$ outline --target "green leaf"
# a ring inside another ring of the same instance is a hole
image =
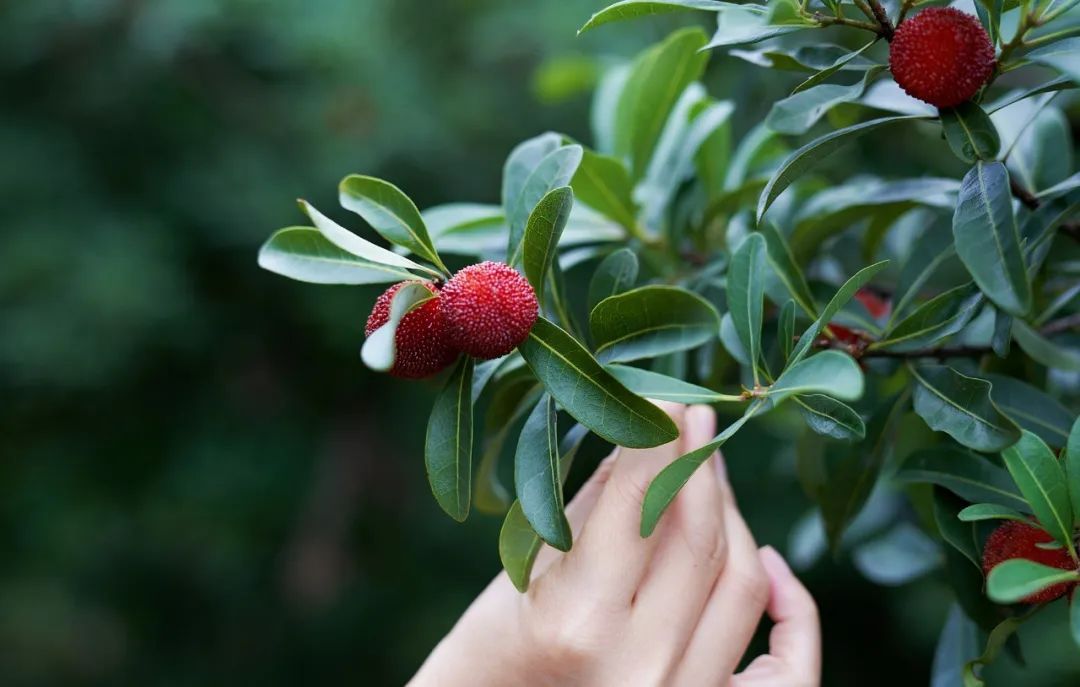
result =
[[[756,216],[759,223],[768,209],[780,194],[792,183],[812,168],[823,159],[845,145],[868,133],[897,122],[923,118],[915,115],[885,117],[861,123],[832,132],[814,140],[795,151],[773,174],[760,196],[757,207]]]
[[[968,618],[960,606],[954,602],[950,608],[935,651],[931,672],[930,687],[961,687],[963,678],[962,672],[965,664],[979,654],[979,627]]]
[[[661,517],[681,489],[690,478],[695,470],[711,456],[755,414],[762,408],[763,403],[759,401],[751,404],[740,418],[726,428],[710,442],[696,450],[681,456],[666,467],[653,479],[648,488],[642,504],[642,516],[640,531],[641,537],[647,537],[652,534]]]
[[[1013,336],[1017,343],[1031,358],[1047,367],[1075,372],[1080,370],[1080,351],[1060,346],[1044,337],[1025,322],[1015,319],[1012,330]]]
[[[569,523],[564,513],[562,486],[559,477],[559,453],[556,420],[557,415],[553,399],[545,394],[529,416],[520,435],[515,456],[515,488],[522,511],[535,531],[545,542],[562,551],[568,551],[572,543],[572,536]]]
[[[564,410],[599,436],[615,444],[632,448],[645,448],[668,443],[679,436],[678,429],[668,415],[651,403],[633,394],[600,366],[584,347],[563,330],[540,317],[519,350],[533,372]]]
[[[1070,498],[1076,523],[1080,523],[1080,417],[1074,423],[1069,435],[1065,451],[1065,466],[1069,483]]]
[[[523,264],[526,277],[536,292],[538,300],[543,301],[544,287],[547,274],[556,256],[557,246],[570,213],[574,200],[573,192],[570,187],[561,187],[551,191],[540,200],[529,216],[523,240]]]
[[[1073,37],[1064,39],[1031,51],[1024,56],[1026,60],[1047,66],[1055,70],[1075,83],[1080,84],[1080,37]]]
[[[646,398],[689,404],[728,402],[742,400],[739,395],[722,394],[703,387],[686,382],[680,379],[652,371],[621,365],[609,365],[604,368],[632,392]]]
[[[529,177],[540,163],[550,154],[563,145],[563,136],[554,132],[547,132],[518,144],[511,152],[503,166],[501,197],[504,213],[508,216],[512,208],[521,194]]]
[[[410,251],[447,272],[436,251],[420,213],[413,201],[397,187],[383,180],[372,177],[354,174],[344,178],[339,185],[339,199],[342,207],[359,215],[381,235],[389,241]]]
[[[368,241],[335,223],[301,198],[298,202],[301,209],[307,214],[318,231],[329,241],[339,248],[367,261],[393,267],[425,271],[438,276],[438,272],[415,262],[406,257]]]
[[[967,101],[956,107],[939,110],[945,138],[953,152],[960,160],[972,164],[980,160],[993,160],[999,151],[1001,143],[997,130],[990,118],[979,105],[971,101]]]
[[[473,256],[484,256],[491,255],[504,248],[508,229],[504,211],[500,206],[476,203],[448,203],[424,209],[421,213],[433,242],[440,254],[449,254]]]
[[[744,366],[750,366],[750,359],[741,341],[737,332],[730,312],[723,314],[721,319],[720,338],[722,345],[735,361]]]
[[[1014,320],[1013,316],[994,307],[994,328],[991,339],[991,348],[999,358],[1006,358],[1009,354],[1011,347],[1013,322]]]
[[[976,668],[990,664],[1011,639],[1015,639],[1015,634],[1027,616],[1013,616],[1001,621],[990,631],[983,654],[979,657],[965,664],[963,674],[964,687],[985,687],[985,682],[976,675]]]
[[[957,261],[951,233],[940,221],[929,224],[918,237],[903,267],[892,298],[892,310],[889,326],[909,314],[917,302],[917,298],[937,271],[944,268],[951,261]]]
[[[882,339],[871,345],[870,349],[880,349],[896,351],[912,351],[928,347],[958,332],[968,324],[977,312],[983,301],[983,295],[970,282],[945,292],[925,302],[907,317],[888,329]]]
[[[1002,457],[1012,477],[1042,525],[1056,540],[1073,552],[1073,515],[1067,480],[1061,464],[1044,442],[1033,433],[1024,432],[1022,438],[1016,443],[1002,452]]]
[[[595,13],[578,32],[579,35],[589,30],[608,23],[647,16],[690,10],[718,11],[728,4],[712,0],[621,0]]]
[[[963,509],[957,514],[957,518],[964,522],[971,522],[1002,519],[1007,520],[1013,520],[1023,522],[1029,522],[1029,519],[1023,514],[1011,508],[997,504],[987,503],[980,503],[971,505]]]
[[[632,288],[637,279],[639,268],[639,262],[636,253],[629,248],[620,248],[607,256],[600,262],[590,281],[588,293],[588,306],[590,313],[599,302],[607,298],[624,292]]]
[[[984,377],[992,384],[991,399],[1001,410],[1022,428],[1036,434],[1051,446],[1061,447],[1066,445],[1073,419],[1073,414],[1053,398],[1041,390],[1022,381],[997,374],[988,374]]]
[[[966,376],[948,366],[930,365],[910,365],[909,369],[917,381],[914,397],[914,409],[932,429],[947,433],[964,446],[984,452],[997,452],[1015,443],[1020,437],[1020,431],[1013,421],[1004,415],[991,400],[990,393],[991,384],[984,380]]]
[[[760,230],[766,241],[768,262],[787,289],[789,293],[808,316],[812,318],[817,316],[817,308],[813,297],[804,275],[783,235],[770,223],[764,223]]]
[[[864,386],[864,378],[858,363],[848,355],[836,350],[826,350],[788,367],[766,391],[768,398],[774,406],[793,395],[815,393],[822,393],[841,400],[855,401],[862,397]]]
[[[991,570],[987,578],[987,594],[993,601],[1003,604],[1009,604],[1021,602],[1026,598],[1047,588],[1065,582],[1080,581],[1080,572],[1048,566],[1021,558],[1017,558],[1000,563]]]
[[[876,274],[889,263],[885,260],[868,266],[859,271],[846,282],[840,288],[822,311],[818,318],[800,337],[788,362],[789,366],[795,365],[805,357],[825,326],[830,322],[837,313],[854,295],[861,288]]]
[[[725,4],[718,13],[717,30],[705,48],[714,48],[734,45],[755,43],[766,39],[809,28],[809,25],[801,24],[779,25],[771,20],[770,9],[754,4]]]
[[[935,523],[942,538],[950,545],[964,556],[979,572],[980,584],[982,580],[982,557],[976,546],[976,538],[975,527],[959,518],[959,514],[965,510],[964,506],[965,502],[953,494],[940,487],[934,487],[933,492],[933,513]]]
[[[275,232],[261,247],[258,257],[259,266],[269,271],[295,280],[317,284],[341,284],[354,285],[393,282],[417,278],[413,274],[403,269],[365,260],[339,248],[328,240],[316,229],[308,227],[288,227]]]
[[[983,456],[957,447],[942,447],[914,451],[900,466],[895,476],[897,481],[904,484],[919,483],[931,483],[945,488],[970,502],[990,502],[1027,512],[1030,508],[1017,489],[1009,474]]]
[[[879,63],[860,55],[868,46],[855,53],[845,47],[832,44],[812,44],[787,48],[783,46],[770,46],[754,50],[730,50],[728,54],[758,66],[781,70],[810,73],[816,75],[840,63],[839,70],[858,71],[865,71]]]
[[[469,356],[463,356],[436,399],[429,420],[425,442],[425,464],[430,486],[438,504],[451,517],[460,522],[465,520],[470,509],[473,429],[473,409],[471,392],[473,361]]]
[[[794,332],[795,324],[795,310],[796,306],[794,300],[788,300],[782,307],[777,322],[777,333],[778,343],[785,362],[789,359],[795,342],[795,336]]]
[[[980,161],[964,176],[953,221],[953,233],[957,253],[979,287],[995,304],[1011,314],[1022,317],[1030,310],[1032,297],[1015,217],[1013,211],[1008,172],[1002,163]]]
[[[435,296],[423,283],[417,281],[405,284],[395,292],[390,304],[388,321],[369,335],[362,346],[361,353],[362,360],[370,369],[385,373],[393,367],[396,357],[396,331],[402,319],[412,310]]]
[[[755,386],[759,384],[758,366],[761,355],[761,342],[764,298],[766,253],[766,240],[761,234],[754,233],[747,236],[731,258],[727,276],[727,296],[729,311],[739,339],[752,367]]]
[[[861,55],[878,41],[877,37],[856,51],[850,51],[842,48],[842,54],[829,65],[824,67],[801,83],[793,90],[793,94],[802,92],[814,87],[823,82],[837,72],[844,69],[860,69],[868,72],[873,71],[880,65],[863,57]]]
[[[553,190],[570,185],[583,156],[583,148],[578,145],[566,145],[556,149],[543,158],[526,178],[518,195],[511,200],[506,214],[510,225],[510,235],[507,253],[507,264],[514,266],[522,259],[524,235],[529,216],[540,201]]]
[[[849,406],[824,394],[806,394],[797,396],[793,399],[809,428],[816,433],[843,441],[858,441],[865,438],[866,429],[862,418]]]
[[[597,304],[590,314],[590,326],[599,359],[605,362],[623,362],[654,357],[697,347],[719,335],[720,318],[713,306],[695,293],[674,286],[650,285],[609,297]]]
[[[791,135],[800,135],[806,133],[834,106],[856,100],[861,96],[867,85],[884,67],[866,71],[862,79],[851,85],[821,84],[799,90],[775,103],[766,118],[766,126],[779,133]]]
[[[633,186],[626,168],[618,159],[598,154],[588,149],[584,149],[582,160],[571,182],[576,197],[582,202],[625,227],[632,229],[636,226],[636,209],[632,197]]]

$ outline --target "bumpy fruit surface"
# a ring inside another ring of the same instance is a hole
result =
[[[421,282],[436,296],[406,314],[399,323],[395,335],[396,355],[393,367],[389,370],[389,374],[402,378],[424,378],[435,374],[454,362],[459,353],[448,343],[442,300],[437,289],[431,283]],[[365,335],[370,336],[374,331],[389,321],[392,298],[407,282],[401,282],[390,287],[377,299],[365,326]]]
[[[443,309],[451,344],[464,353],[480,359],[492,359],[506,355],[525,340],[538,315],[538,304],[534,290],[524,277],[508,265],[494,262],[484,262],[461,269],[442,289]]]
[[[890,66],[895,80],[909,95],[940,108],[953,107],[970,99],[985,83],[993,71],[995,63],[994,49],[987,33],[975,17],[953,8],[931,8],[902,23],[896,32],[890,46]]]
[[[1069,570],[1076,569],[1076,564],[1064,548],[1041,549],[1037,544],[1046,544],[1054,541],[1052,536],[1040,528],[1025,523],[1014,521],[1008,521],[993,531],[986,542],[983,555],[983,571],[988,575],[991,569],[1006,560],[1022,558],[1053,567]],[[1023,603],[1033,604],[1051,601],[1068,593],[1076,584],[1066,582],[1049,587],[1024,599]]]

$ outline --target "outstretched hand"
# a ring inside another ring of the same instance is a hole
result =
[[[411,685],[709,685],[814,687],[820,683],[820,630],[815,602],[778,553],[770,547],[759,548],[740,514],[719,454],[712,459],[712,469],[699,469],[674,501],[653,536],[644,539],[638,534],[642,499],[653,476],[679,456],[705,444],[715,435],[716,416],[708,406],[662,405],[682,430],[680,440],[647,450],[617,449],[586,483],[566,509],[576,543],[566,555],[545,546],[537,558],[528,592],[519,595],[504,572],[495,578],[426,661]],[[764,612],[773,620],[769,653],[753,660],[742,672],[735,673]]]

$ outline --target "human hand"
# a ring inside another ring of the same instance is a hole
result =
[[[675,458],[710,441],[715,433],[716,416],[708,406],[662,405],[680,427],[681,439],[649,450],[615,449],[566,508],[576,542],[566,555],[545,546],[536,560],[528,593],[518,594],[504,572],[494,579],[430,656],[410,684],[418,686],[495,685],[732,685],[736,687],[816,687],[820,681],[820,630],[815,602],[777,552],[768,546],[759,550],[737,507],[720,456],[713,457],[713,467],[698,469],[671,505],[652,537],[639,536],[641,503],[650,480]],[[735,672],[764,612],[774,621],[768,654],[756,658],[742,673]]]

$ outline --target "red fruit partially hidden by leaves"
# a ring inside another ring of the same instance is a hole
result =
[[[395,335],[396,356],[393,367],[389,371],[390,375],[402,378],[422,378],[434,375],[452,363],[458,356],[458,352],[448,343],[442,301],[435,286],[427,282],[421,282],[436,296],[408,312],[399,323]],[[379,296],[366,323],[364,335],[368,336],[389,321],[392,298],[402,286],[410,282],[402,282],[392,286]]]
[[[873,291],[865,288],[858,290],[854,296],[867,310],[872,317],[876,319],[880,319],[889,315],[891,311],[891,303],[881,297]]]
[[[995,63],[994,49],[986,31],[975,17],[953,8],[934,7],[923,11],[911,19],[902,23],[896,32],[890,46],[890,66],[895,80],[909,95],[940,108],[953,107],[970,99],[987,81],[994,69]]]
[[[461,269],[442,289],[443,308],[451,344],[459,350],[471,356],[482,359],[493,359],[507,354],[524,341],[538,316],[538,303],[534,290],[524,277],[508,265],[489,261]]]
[[[983,570],[986,575],[997,565],[1007,560],[1021,558],[1033,561],[1047,566],[1069,570],[1076,569],[1076,564],[1064,548],[1040,548],[1037,544],[1048,544],[1054,541],[1051,535],[1038,527],[1017,521],[1008,521],[993,531],[986,542],[983,554]],[[1022,600],[1026,604],[1046,603],[1067,594],[1076,584],[1065,582],[1047,588]]]

